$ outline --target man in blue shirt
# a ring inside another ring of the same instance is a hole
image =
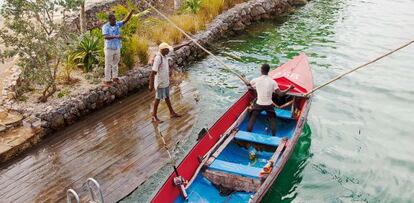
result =
[[[114,14],[112,13],[108,15],[108,22],[102,26],[102,32],[104,36],[105,42],[105,46],[104,50],[105,56],[105,76],[104,80],[106,85],[112,85],[112,80],[115,82],[119,82],[118,77],[118,64],[120,60],[120,52],[122,45],[122,38],[120,29],[123,25],[129,21],[132,16],[133,11],[131,11],[124,20],[117,22]]]

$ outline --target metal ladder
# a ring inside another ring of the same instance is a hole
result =
[[[90,199],[89,203],[104,203],[103,195],[101,189],[100,185],[96,180],[92,178],[88,178],[86,182],[87,187],[90,195]],[[78,194],[77,193],[74,189],[68,189],[67,192],[67,203],[72,203],[72,201],[73,197],[76,201],[76,203],[80,203],[80,199]],[[97,200],[97,199],[99,195],[99,200]],[[95,191],[96,189],[97,191],[97,192]],[[98,193],[98,195],[95,194]]]

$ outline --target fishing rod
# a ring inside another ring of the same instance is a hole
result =
[[[158,124],[152,124],[157,127],[156,128],[160,136],[164,146],[165,150],[166,150],[170,160],[171,161],[173,166],[174,172],[176,175],[176,177],[174,177],[173,181],[176,186],[180,187],[181,194],[182,194],[184,199],[186,200],[188,199],[188,195],[185,189],[185,186],[188,182],[179,174],[176,164],[175,166],[175,161],[173,157],[161,131]]]
[[[249,82],[245,77],[244,75],[232,69],[232,68],[225,64],[225,62],[216,56],[211,52],[205,48],[182,29],[177,25],[168,17],[165,15],[146,0],[143,0],[147,5],[157,13],[166,20],[183,34],[201,49],[205,52],[211,56],[218,62],[222,65],[221,69],[222,69],[229,72],[233,74],[243,81],[246,85],[250,83]]]
[[[311,94],[312,94],[316,91],[321,89],[326,86],[334,82],[351,73],[363,68],[384,58],[404,48],[405,48],[413,43],[414,43],[414,40],[404,44],[403,45],[384,54],[359,66],[355,68],[345,72],[330,80],[315,88],[314,88],[303,96],[307,97]]]

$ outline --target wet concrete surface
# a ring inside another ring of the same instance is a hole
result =
[[[17,159],[0,166],[0,202],[65,202],[67,189],[74,188],[81,196],[84,201],[88,195],[85,183],[88,177],[93,177],[100,183],[106,202],[114,202],[121,199],[135,189],[170,160],[159,136],[159,130],[166,140],[170,148],[174,148],[175,144],[187,137],[192,130],[198,110],[195,98],[198,92],[188,82],[184,81],[172,88],[172,100],[174,108],[183,116],[176,119],[170,119],[168,111],[164,102],[161,103],[158,115],[165,122],[157,126],[151,123],[150,109],[154,94],[144,90],[100,111],[94,113],[75,124],[49,137],[39,146],[23,154]]]

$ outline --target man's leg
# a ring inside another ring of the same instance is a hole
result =
[[[268,113],[270,112],[267,112],[269,121],[270,129],[271,127],[272,136],[276,136],[276,120],[275,118],[276,116],[274,112]]]
[[[170,99],[169,91],[169,87],[167,87],[166,92],[165,91],[166,96],[165,100],[170,113],[171,118],[181,117],[180,116],[180,115],[176,113],[173,109]]]
[[[118,50],[114,50],[113,58],[112,71],[112,78],[115,82],[119,82],[118,75],[118,70],[120,59],[120,49],[116,49]]]
[[[159,102],[160,104],[160,99],[156,98],[155,99],[153,104],[152,117],[152,122],[161,122],[161,120],[157,117],[157,113]]]
[[[112,54],[110,49],[106,49],[105,47],[104,51],[105,57],[105,68],[104,72],[105,76],[104,77],[104,81],[105,83],[109,83],[111,80],[111,74],[112,58],[113,60]]]
[[[248,132],[252,132],[254,125],[255,122],[258,115],[260,111],[253,108],[249,121],[247,129]]]

